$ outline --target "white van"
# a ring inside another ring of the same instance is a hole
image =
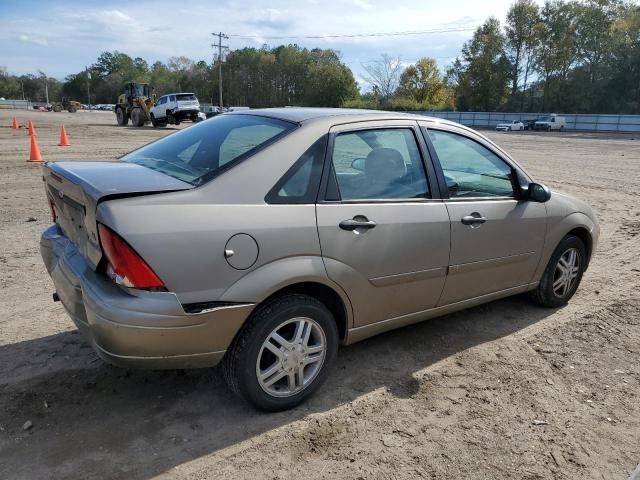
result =
[[[554,114],[539,119],[534,123],[534,128],[536,131],[541,130],[548,131],[555,130],[564,131],[566,123],[565,117],[558,116]]]

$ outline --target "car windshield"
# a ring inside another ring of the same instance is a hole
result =
[[[123,156],[121,160],[138,164],[195,185],[199,185],[213,178],[223,171],[294,129],[295,124],[271,118],[249,115],[233,115],[227,114],[218,116],[168,136]]]
[[[197,100],[195,94],[178,94],[177,96],[177,100],[180,101],[190,101]]]

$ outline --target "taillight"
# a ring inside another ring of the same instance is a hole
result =
[[[98,224],[98,231],[102,247],[108,263],[107,268],[107,273],[112,279],[116,283],[123,286],[143,289],[160,288],[165,288],[164,284],[154,272],[136,252],[118,235],[110,229],[102,224]]]
[[[52,218],[53,223],[56,223],[57,219],[57,213],[55,204],[53,200],[49,198],[48,201],[49,206]]]

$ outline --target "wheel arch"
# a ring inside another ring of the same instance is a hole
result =
[[[220,301],[243,302],[251,302],[256,304],[256,308],[275,297],[288,293],[301,293],[309,295],[317,299],[326,305],[332,313],[337,322],[341,339],[345,340],[347,332],[353,325],[353,312],[350,300],[345,292],[327,276],[323,261],[319,256],[302,256],[281,259],[262,266],[244,276],[226,290],[220,297]]]
[[[593,239],[591,233],[586,227],[580,226],[574,228],[568,232],[565,236],[571,235],[575,236],[581,240],[585,246],[586,253],[587,259],[587,266],[590,261],[592,254],[593,243]]]
[[[587,253],[587,268],[598,238],[599,232],[598,226],[586,214],[576,211],[551,224],[548,229],[544,248],[536,271],[532,278],[531,282],[536,282],[540,280],[550,258],[562,239],[569,235],[574,235],[581,239],[585,245]]]
[[[311,281],[294,283],[280,289],[268,296],[261,304],[268,302],[280,296],[288,294],[302,294],[310,296],[321,302],[329,309],[333,316],[337,326],[340,339],[343,342],[346,338],[348,327],[348,317],[347,308],[341,296],[332,288],[325,284]]]

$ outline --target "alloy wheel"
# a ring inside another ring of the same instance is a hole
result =
[[[580,269],[580,256],[579,251],[575,248],[569,248],[560,256],[554,272],[553,283],[553,290],[555,295],[562,298],[568,294],[575,285]]]
[[[327,343],[325,333],[318,323],[311,318],[303,317],[296,317],[283,322],[271,332],[261,346],[256,363],[256,375],[260,386],[267,394],[277,397],[287,397],[297,394],[311,384],[321,371],[327,352]]]

